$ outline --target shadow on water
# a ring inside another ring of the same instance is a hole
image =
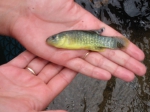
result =
[[[146,56],[145,60],[143,62],[147,67],[147,72],[145,76],[141,77],[136,77],[134,81],[128,83],[121,80],[113,77],[109,82],[93,79],[79,74],[75,79],[56,99],[49,105],[48,109],[65,109],[71,112],[150,112],[150,67],[149,69],[150,63],[150,25],[150,1],[146,0],[74,0],[84,8],[90,12],[95,16],[121,33],[129,38],[129,39],[143,50]]]

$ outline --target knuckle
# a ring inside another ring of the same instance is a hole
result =
[[[112,59],[110,58],[115,57],[116,54],[114,50],[110,50],[108,53],[107,57],[108,55],[108,58]]]
[[[68,79],[68,75],[67,74],[62,72],[60,75],[61,79],[63,79],[64,82],[68,85],[70,83]]]
[[[98,66],[101,67],[104,65],[105,59],[103,56],[101,56],[98,61]]]
[[[112,74],[117,75],[115,74],[119,74],[119,69],[118,71],[119,67],[118,65],[117,65],[112,72]]]

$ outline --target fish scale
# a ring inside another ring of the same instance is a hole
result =
[[[127,47],[127,46],[129,42],[127,38],[123,37],[116,37],[102,36],[97,33],[98,32],[92,31],[88,31],[76,30],[73,30],[69,31],[61,32],[57,34],[51,36],[46,40],[47,44],[58,48],[69,49],[82,49],[94,51],[99,51],[105,48],[114,49],[121,49]]]

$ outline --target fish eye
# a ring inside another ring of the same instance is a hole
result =
[[[52,39],[53,40],[57,37],[54,35],[51,37]]]

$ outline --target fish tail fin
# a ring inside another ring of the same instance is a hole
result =
[[[117,42],[116,48],[120,49],[124,49],[128,47],[126,46],[128,46],[130,41],[125,37],[120,37],[122,38],[118,37],[116,38]]]
[[[130,42],[128,39],[129,38],[123,37],[124,42],[124,46],[123,49],[128,47],[128,46]]]

